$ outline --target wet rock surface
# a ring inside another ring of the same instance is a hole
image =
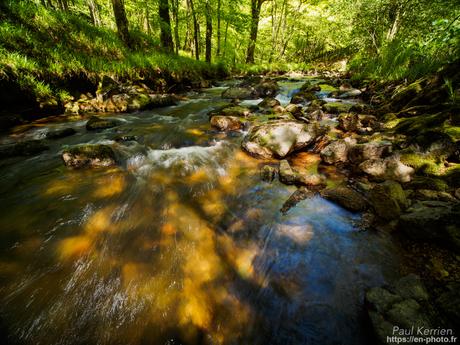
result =
[[[116,161],[115,154],[111,147],[106,145],[80,145],[63,150],[62,157],[65,165],[69,167],[76,168],[84,168],[89,167],[93,168],[102,167],[107,167],[111,166],[116,165]]]

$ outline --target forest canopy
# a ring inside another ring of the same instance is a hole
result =
[[[22,89],[32,89],[39,99],[61,92],[56,87],[48,85],[51,80],[67,80],[69,75],[86,75],[92,78],[107,73],[117,76],[133,77],[159,70],[189,78],[194,75],[235,72],[259,73],[265,71],[305,71],[322,64],[339,66],[353,71],[355,77],[384,80],[416,79],[458,59],[460,30],[460,0],[234,0],[230,1],[216,0],[4,0],[0,5],[0,74],[9,78],[18,78]]]

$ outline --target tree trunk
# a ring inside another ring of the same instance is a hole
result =
[[[180,47],[179,28],[179,0],[172,0],[172,9],[174,24],[174,33],[175,49],[177,55],[179,52]]]
[[[132,43],[131,38],[129,33],[128,22],[126,15],[124,4],[124,0],[111,0],[118,32],[118,34],[123,42],[129,47],[132,48]]]
[[[87,0],[87,3],[90,14],[92,21],[95,26],[100,26],[101,24],[98,7],[96,3],[96,0]]]
[[[168,0],[159,0],[159,8],[160,26],[161,32],[160,36],[161,44],[164,49],[169,52],[173,52],[174,48],[172,39],[170,19],[169,10],[169,4]]]
[[[221,0],[218,0],[217,7],[217,51],[216,53],[217,57],[220,57],[221,45]]]
[[[200,49],[199,44],[199,38],[200,34],[199,31],[199,27],[195,11],[194,9],[193,0],[189,0],[190,7],[192,14],[194,30],[194,34],[195,52],[195,56],[196,60],[199,60]]]
[[[209,0],[207,0],[206,3],[206,8],[205,12],[206,20],[206,45],[205,58],[207,63],[211,63],[212,53],[212,17],[211,8]]]
[[[249,44],[247,52],[246,63],[250,64],[254,63],[255,48],[257,39],[258,29],[258,25],[260,16],[261,6],[265,0],[251,0],[251,22],[250,31]]]

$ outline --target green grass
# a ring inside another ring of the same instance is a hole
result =
[[[184,81],[195,81],[205,78],[212,78],[227,71],[220,65],[209,65],[204,62],[178,56],[160,53],[158,41],[140,32],[131,32],[135,43],[135,50],[129,50],[120,40],[115,31],[108,28],[96,28],[85,17],[44,8],[28,2],[0,6],[0,77],[16,83],[23,91],[32,93],[40,103],[54,101],[63,101],[69,97],[66,84],[75,77],[82,78],[95,83],[105,74],[120,80],[152,79],[157,80],[168,79],[168,83],[180,83]]]

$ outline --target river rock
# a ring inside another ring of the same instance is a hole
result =
[[[442,201],[453,202],[457,202],[457,200],[455,197],[448,193],[443,191],[439,191],[426,189],[418,189],[414,192],[413,197],[418,200],[427,200]]]
[[[254,86],[254,88],[258,97],[272,97],[276,96],[276,95],[279,90],[279,86],[276,80],[268,79],[262,79],[261,81]]]
[[[337,102],[328,102],[322,106],[324,111],[327,113],[334,114],[347,113],[349,112],[352,105],[347,103]]]
[[[62,128],[64,129],[59,129],[52,131],[46,133],[46,138],[49,139],[58,139],[73,135],[76,133],[76,130],[72,128]]]
[[[364,161],[368,160],[372,160],[379,159],[386,156],[391,152],[392,146],[390,142],[381,142],[373,141],[368,143],[358,144],[351,146],[348,154],[348,158],[352,164],[359,164]]]
[[[244,139],[241,147],[250,154],[256,157],[265,158],[283,158],[289,154],[304,148],[311,144],[318,136],[322,135],[325,129],[315,124],[308,125],[300,122],[285,120],[275,120],[251,128],[249,132]]]
[[[342,162],[343,163],[348,161],[348,155],[350,147],[356,144],[356,140],[347,138],[345,139],[341,139],[334,141],[327,146],[322,150],[320,154],[321,158],[325,163],[330,164],[334,164]]]
[[[294,117],[303,116],[303,108],[301,105],[295,104],[289,104],[285,107],[285,111],[291,113]]]
[[[87,121],[86,125],[86,129],[89,130],[99,130],[116,127],[117,126],[121,124],[119,121],[112,119],[102,118],[95,116],[93,116]]]
[[[369,194],[369,201],[377,215],[384,220],[389,221],[397,219],[403,210],[407,208],[409,204],[403,189],[399,183],[394,181],[384,181],[386,182],[375,185],[371,190]]]
[[[338,123],[338,128],[346,132],[353,132],[357,131],[360,126],[359,117],[357,114],[351,113],[350,114],[346,113],[342,113],[337,117]]]
[[[432,307],[428,300],[428,295],[423,284],[418,276],[412,274],[401,279],[393,286],[385,288],[377,287],[369,289],[366,293],[365,300],[365,304],[367,311],[372,323],[373,329],[380,343],[383,344],[388,344],[388,337],[398,336],[399,339],[406,338],[400,342],[410,343],[410,335],[401,335],[394,332],[394,327],[410,330],[414,327],[414,336],[419,326],[423,329],[430,329],[433,323],[431,315]]]
[[[222,92],[222,98],[231,99],[239,99],[243,100],[248,99],[257,99],[256,92],[253,88],[249,87],[231,87]]]
[[[327,188],[322,190],[321,194],[324,198],[336,203],[348,210],[355,212],[361,212],[367,209],[368,204],[364,197],[359,193],[350,187],[342,186]]]
[[[271,183],[275,178],[277,174],[277,170],[276,168],[269,165],[264,165],[260,172],[261,176],[261,178],[263,181]]]
[[[111,147],[106,145],[81,145],[65,149],[62,154],[62,158],[66,166],[75,168],[94,167],[105,167],[112,166],[116,164],[116,160],[115,155]]]
[[[293,104],[306,104],[304,103],[310,102],[317,99],[317,97],[314,93],[310,92],[301,92],[303,91],[296,93],[291,99],[290,103]]]
[[[410,181],[415,171],[413,168],[406,165],[401,162],[397,156],[391,156],[384,159],[373,159],[367,160],[363,162],[359,165],[359,169],[370,176],[377,179],[386,180],[393,180],[404,183]]]
[[[246,117],[250,115],[251,114],[251,110],[249,108],[241,106],[229,106],[231,107],[226,107],[222,109],[215,113],[215,115],[228,116]]]
[[[262,102],[258,104],[258,107],[264,109],[271,109],[277,107],[275,106],[280,106],[280,102],[276,99],[271,97],[266,97]]]
[[[237,117],[233,116],[213,116],[210,121],[212,127],[216,128],[220,131],[234,131],[242,129],[244,127],[244,123]]]
[[[326,182],[324,176],[317,174],[303,173],[293,170],[288,161],[286,160],[281,160],[279,168],[279,178],[280,182],[290,185],[294,185],[317,186],[322,185]]]
[[[342,99],[351,98],[359,97],[362,93],[361,90],[352,88],[347,91],[345,91],[338,96],[338,98]]]
[[[19,156],[32,156],[40,153],[50,148],[41,140],[28,140],[30,141],[25,141],[12,144],[0,145],[0,159],[2,159]]]

